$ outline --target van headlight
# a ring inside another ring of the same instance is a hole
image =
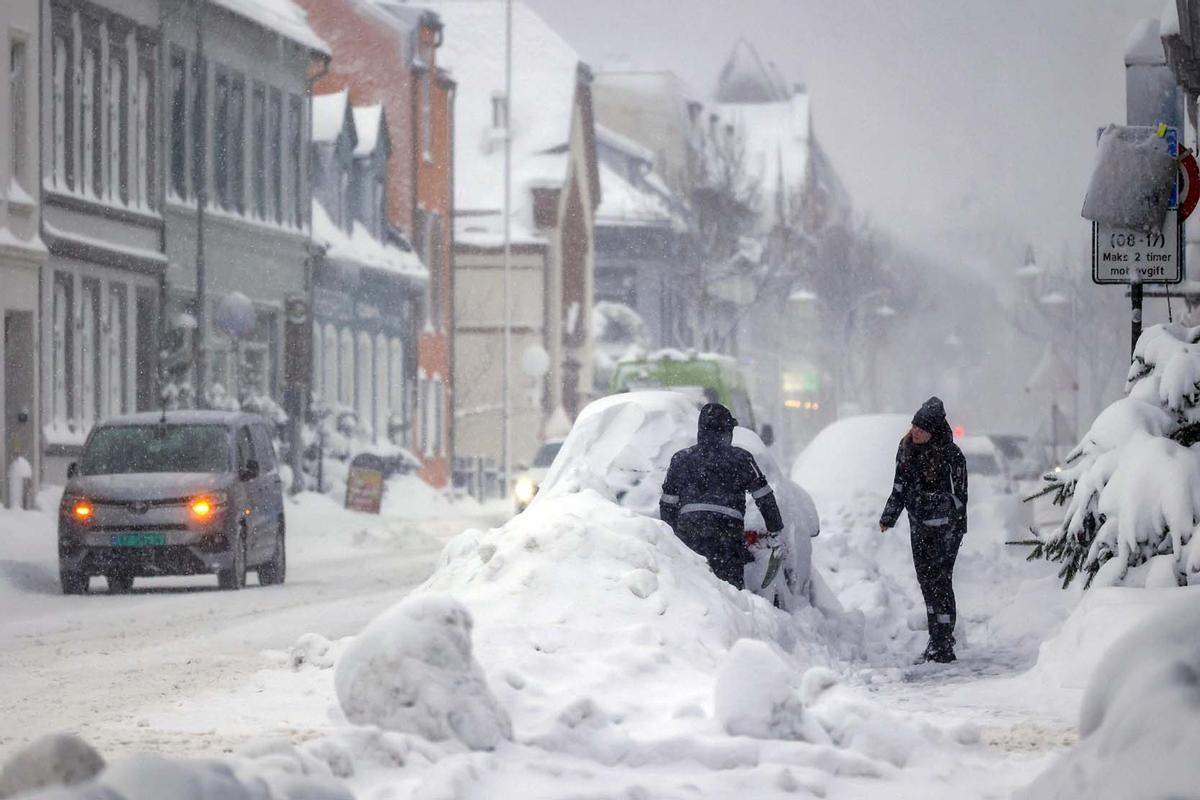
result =
[[[517,479],[514,489],[514,494],[517,501],[523,504],[527,504],[531,502],[538,490],[537,484],[530,478],[525,477]]]

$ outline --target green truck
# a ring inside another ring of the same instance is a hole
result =
[[[709,402],[719,402],[731,410],[741,426],[758,431],[757,424],[743,375],[736,361],[731,357],[714,355],[695,356],[673,353],[617,363],[611,380],[610,389],[613,394],[641,390],[669,390],[687,395],[698,407]],[[764,425],[760,433],[763,442],[769,446],[774,438],[771,425]]]

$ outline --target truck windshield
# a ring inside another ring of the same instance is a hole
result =
[[[212,425],[138,425],[104,427],[94,431],[82,456],[80,470],[83,475],[104,475],[138,473],[218,473],[230,471],[230,464],[227,432],[224,427]]]

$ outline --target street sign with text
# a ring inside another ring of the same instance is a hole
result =
[[[1151,232],[1093,224],[1093,281],[1098,284],[1126,284],[1135,282],[1161,284],[1179,283],[1182,279],[1183,232],[1178,220],[1178,209],[1170,209],[1161,228]]]

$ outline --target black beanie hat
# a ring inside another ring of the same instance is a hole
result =
[[[931,433],[936,433],[947,426],[946,415],[943,403],[938,397],[934,396],[925,401],[912,419],[913,425]]]
[[[699,417],[699,429],[703,431],[724,432],[732,431],[738,423],[729,410],[724,406],[718,403],[708,403],[702,407]]]

